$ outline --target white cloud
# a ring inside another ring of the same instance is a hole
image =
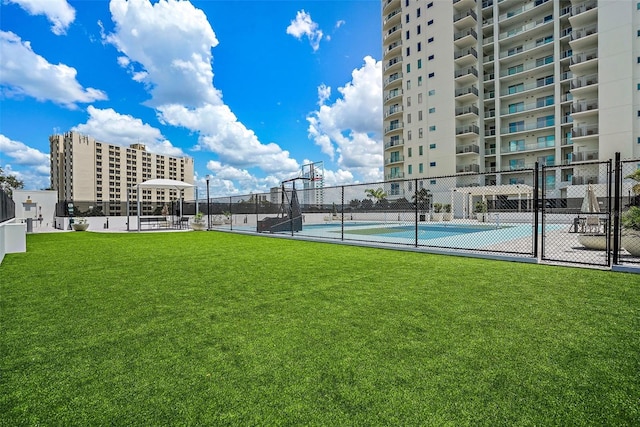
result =
[[[46,188],[50,186],[50,160],[49,155],[40,151],[30,147],[21,142],[12,140],[4,135],[0,133],[0,165],[6,173],[16,176],[16,178],[24,182],[26,189],[35,189]],[[14,169],[14,165],[19,167]]]
[[[336,30],[337,29],[344,25],[347,22],[343,20],[338,20],[335,25]]]
[[[318,106],[322,106],[329,97],[330,99],[331,93],[331,87],[324,84],[322,84],[317,88],[318,94]]]
[[[162,122],[200,132],[199,147],[217,153],[221,161],[235,167],[245,168],[258,167],[267,173],[288,173],[299,170],[299,164],[289,156],[289,152],[281,149],[276,143],[262,144],[253,131],[246,128],[226,105],[208,105],[195,109],[191,109],[178,105],[166,105],[158,108],[159,117]]]
[[[259,187],[266,186],[275,176],[286,175],[299,169],[298,163],[290,157],[289,153],[274,143],[262,144],[252,130],[248,129],[222,100],[222,94],[213,86],[212,51],[218,41],[204,13],[190,3],[172,0],[161,0],[152,5],[148,0],[112,0],[110,6],[112,18],[116,25],[114,33],[104,36],[105,40],[114,45],[122,54],[118,61],[119,65],[129,71],[133,79],[144,84],[152,97],[148,104],[154,107],[162,124],[187,128],[200,136],[196,150],[214,152],[220,162],[211,163],[224,178],[214,178],[217,188],[237,191],[241,188],[251,188],[249,184]],[[249,171],[258,167],[272,178],[254,178]]]
[[[75,19],[75,9],[68,4],[66,0],[8,0],[9,3],[15,3],[32,15],[45,15],[52,24],[52,32],[57,35],[64,35],[69,26]]]
[[[163,137],[160,131],[139,119],[128,115],[123,115],[116,112],[112,109],[98,109],[90,105],[86,110],[89,114],[89,118],[86,123],[75,126],[72,130],[85,134],[90,135],[97,140],[129,147],[130,144],[141,143],[146,145],[148,151],[155,153],[179,157],[184,155],[181,149],[172,145],[170,141]]]
[[[307,37],[314,51],[318,51],[319,44],[323,37],[323,32],[318,28],[318,24],[311,19],[311,15],[303,10],[297,12],[296,17],[286,29],[286,33],[291,35],[300,40],[303,36]]]
[[[381,73],[381,62],[367,56],[362,67],[352,72],[352,80],[343,87],[337,88],[342,96],[330,105],[324,105],[326,90],[321,86],[318,91],[321,104],[320,109],[310,114],[307,118],[309,124],[308,133],[323,152],[333,158],[338,153],[337,163],[342,170],[350,170],[356,172],[366,181],[376,181],[382,179],[382,143],[381,132],[382,128],[381,103],[382,96]]]
[[[85,103],[107,99],[106,94],[99,90],[91,88],[84,89],[76,80],[77,70],[64,64],[52,65],[44,58],[33,51],[29,42],[23,42],[15,33],[0,31],[0,48],[3,58],[0,62],[0,83],[4,96],[29,96],[41,101],[49,100],[70,108],[76,108],[76,103]]]
[[[210,197],[236,195],[242,195],[259,192],[264,193],[268,193],[271,187],[279,186],[282,179],[271,175],[263,178],[256,177],[246,170],[223,164],[217,161],[209,161],[206,168],[211,172],[210,185]]]
[[[15,164],[34,166],[41,169],[45,173],[49,174],[49,155],[40,151],[30,147],[21,142],[12,140],[0,133],[0,152],[13,159]]]
[[[120,65],[129,70],[134,80],[144,83],[153,95],[148,104],[155,106],[166,104],[178,104],[195,107],[210,103],[216,104],[220,103],[221,94],[212,85],[213,76],[211,49],[217,45],[218,41],[204,13],[189,2],[170,0],[161,0],[153,5],[147,0],[111,0],[110,9],[116,27],[114,33],[106,36],[106,40],[127,57],[126,61],[121,58],[117,59]]]

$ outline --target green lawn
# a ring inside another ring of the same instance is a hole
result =
[[[28,235],[28,253],[7,255],[0,269],[0,425],[30,425],[439,425],[640,425],[640,277],[630,274],[334,245],[211,232],[104,234],[79,232]]]

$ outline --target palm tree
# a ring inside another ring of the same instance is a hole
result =
[[[382,188],[377,188],[379,189],[366,189],[365,192],[367,196],[376,200],[376,204],[380,204],[382,200],[386,200],[387,194]]]
[[[637,195],[640,195],[640,169],[636,169],[633,173],[626,176],[625,175],[625,179],[631,179],[635,181],[635,183],[632,187],[632,192]]]

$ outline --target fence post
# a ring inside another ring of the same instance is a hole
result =
[[[620,152],[615,152],[615,176],[614,191],[613,210],[611,214],[613,217],[613,228],[612,232],[614,233],[613,240],[613,263],[614,265],[619,263],[620,240],[620,219],[619,217],[620,207],[622,172],[622,166],[620,156]],[[609,199],[609,207],[611,205]]]
[[[539,162],[535,162],[534,173],[534,178],[533,205],[534,214],[533,223],[533,255],[537,260],[538,256],[538,242],[539,234],[538,236],[539,213],[539,192],[540,188],[539,183]],[[543,248],[544,250],[544,215],[542,215],[542,225],[540,233],[543,237],[542,240]],[[544,198],[544,180],[543,183],[543,190],[542,195]],[[543,204],[543,210],[544,208],[544,202]]]
[[[342,210],[341,217],[341,240],[344,241],[344,211],[345,207],[344,202],[344,186],[345,185],[341,186],[341,212]]]
[[[415,211],[414,228],[415,232],[415,247],[418,247],[419,243],[418,238],[418,227],[419,211],[418,207],[419,203],[418,198],[418,180],[416,177],[414,180],[414,189]]]
[[[233,230],[233,219],[232,202],[232,196],[230,196],[229,199],[229,205],[230,223],[230,230]]]

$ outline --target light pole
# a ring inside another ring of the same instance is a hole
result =
[[[207,194],[207,230],[210,230],[210,209],[209,190],[209,185],[210,175],[207,174],[206,176]]]

